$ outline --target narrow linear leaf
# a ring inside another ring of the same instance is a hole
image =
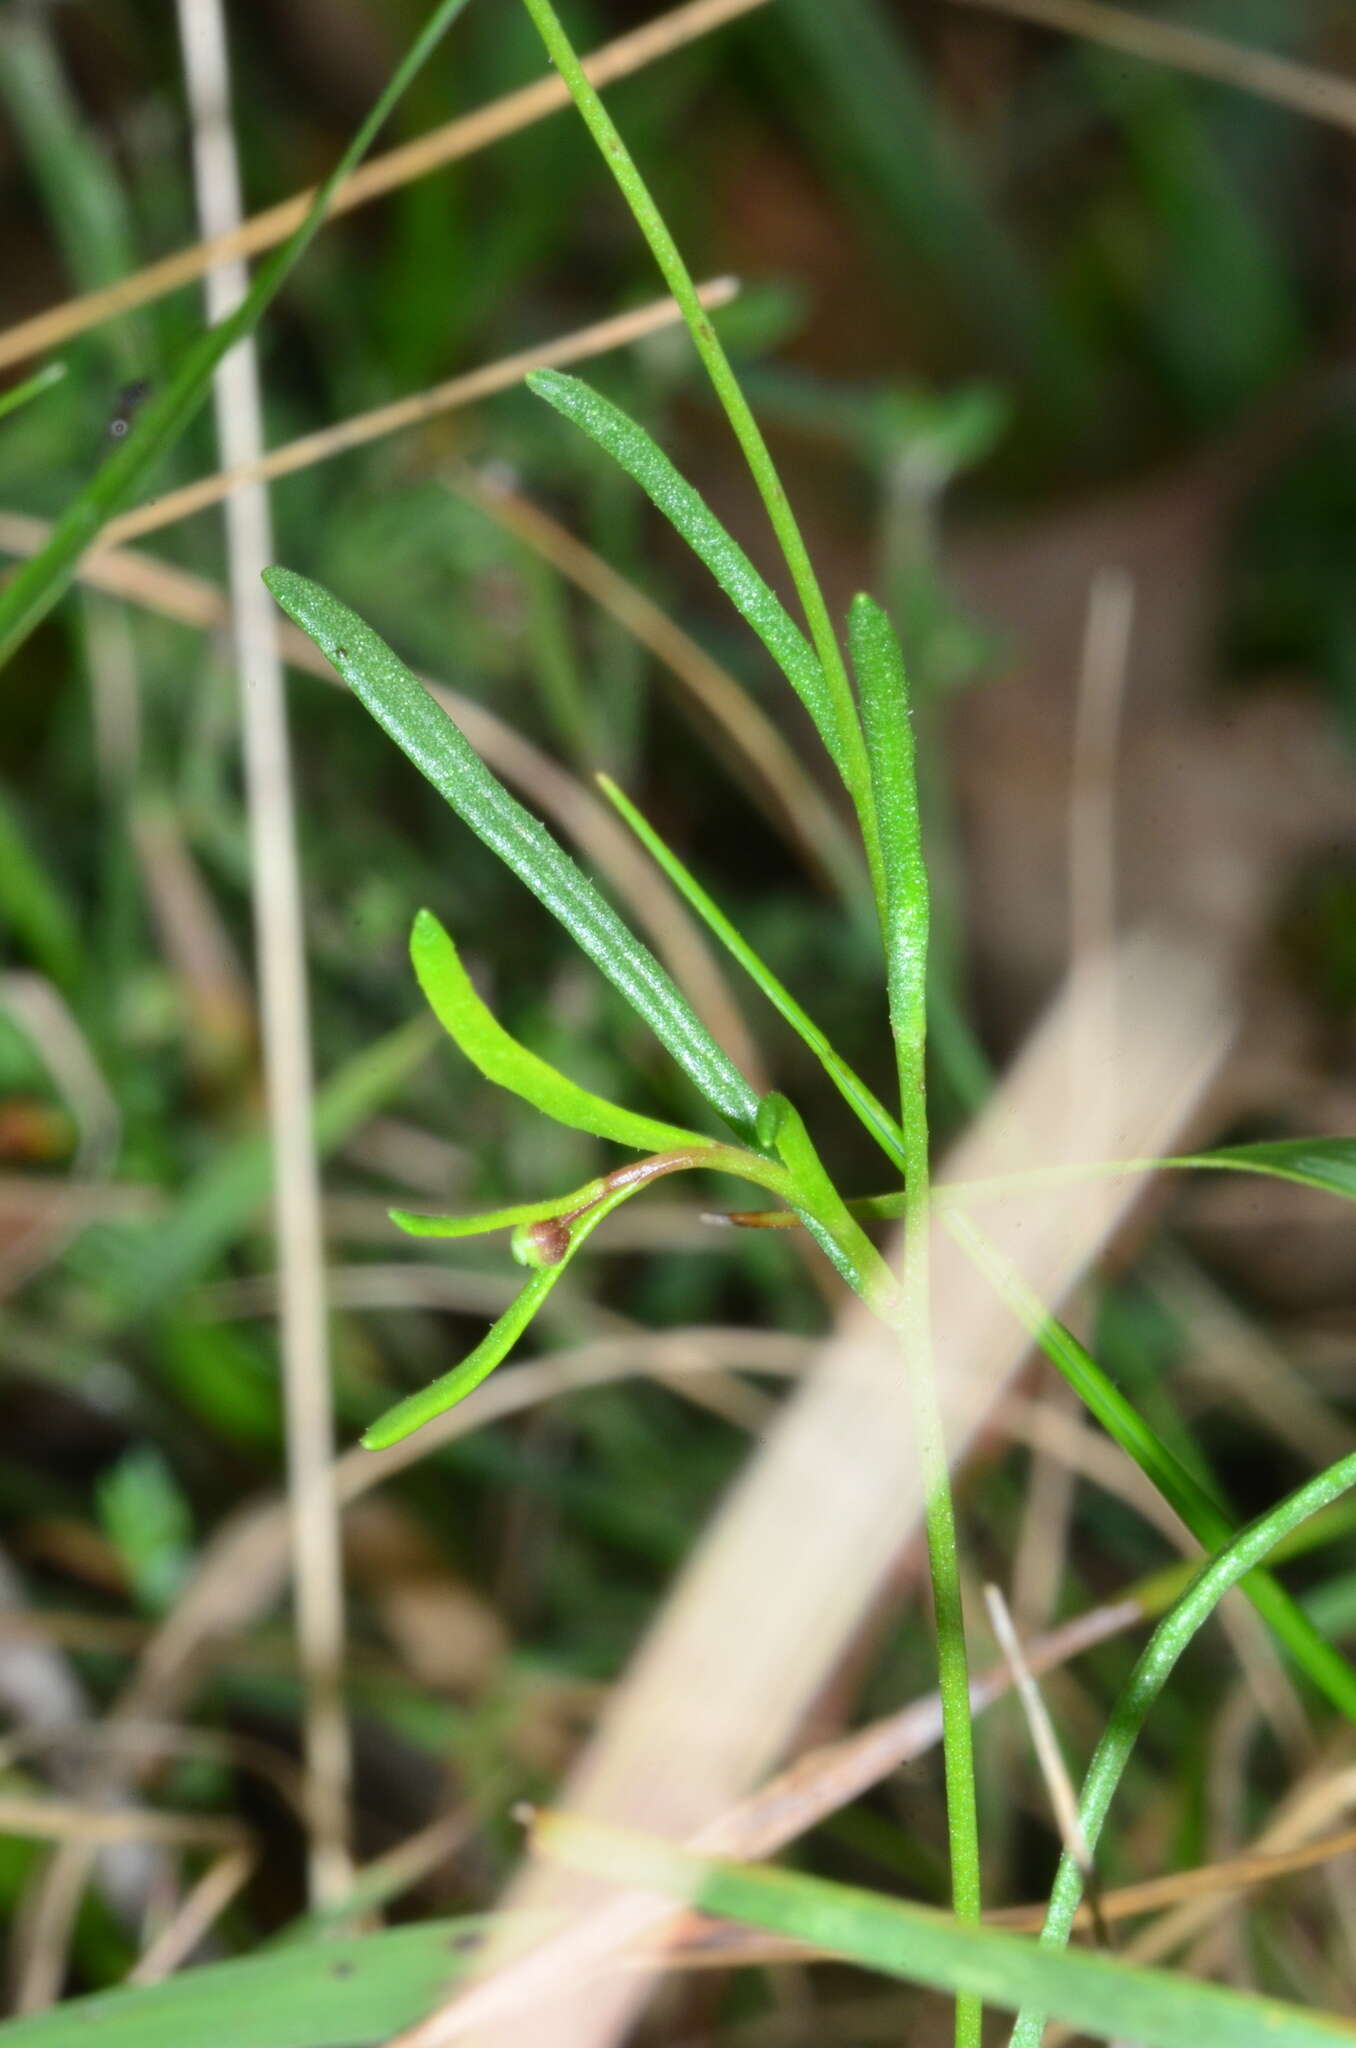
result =
[[[1264,1142],[1212,1149],[1199,1154],[1183,1155],[1166,1162],[1175,1166],[1253,1172],[1288,1180],[1356,1201],[1356,1137],[1322,1137]]]
[[[67,364],[62,360],[50,362],[0,395],[0,419],[12,414],[62,380],[67,375]]]
[[[584,381],[553,369],[529,374],[528,387],[579,428],[633,478],[708,569],[783,672],[812,719],[824,746],[850,789],[851,765],[819,657],[750,560],[648,432]]]
[[[479,758],[450,717],[379,636],[352,611],[318,585],[290,571],[276,567],[265,572],[265,582],[282,609],[309,636],[376,719],[470,828],[518,875],[641,1016],[713,1108],[745,1138],[751,1134],[757,1114],[757,1093],[707,1032],[650,950],[629,930],[544,826],[515,800]]]
[[[568,1214],[596,1199],[605,1186],[602,1177],[559,1197],[509,1206],[499,1210],[464,1216],[439,1215],[396,1209],[388,1211],[391,1220],[403,1231],[412,1236],[433,1239],[459,1239],[532,1224]]]
[[[1044,1307],[1019,1274],[969,1219],[954,1211],[946,1217],[951,1233],[1009,1306],[1092,1415],[1176,1511],[1204,1550],[1217,1551],[1234,1540],[1238,1532],[1226,1512],[1147,1424],[1078,1339]],[[1356,1672],[1319,1630],[1285,1588],[1268,1573],[1258,1571],[1242,1588],[1297,1664],[1343,1715],[1356,1720]]]
[[[0,664],[7,660],[64,593],[81,557],[108,518],[128,504],[141,482],[174,443],[208,396],[217,364],[242,337],[251,333],[322,223],[334,191],[362,156],[404,91],[468,0],[440,0],[327,179],[320,185],[301,225],[261,269],[238,308],[197,338],[163,392],[148,399],[130,433],[56,522],[47,543],[21,567],[0,592]]]
[[[422,909],[415,918],[410,943],[411,957],[421,988],[439,1022],[478,1070],[490,1081],[512,1092],[564,1125],[643,1151],[656,1151],[708,1142],[695,1133],[633,1113],[605,1100],[567,1078],[507,1032],[476,992],[449,934],[432,913]]]
[[[771,1931],[886,1976],[954,1993],[969,1993],[1008,2011],[1034,1995],[1060,2020],[1102,2037],[1132,2040],[1142,2048],[1327,2048],[1356,2040],[1350,2025],[1290,2005],[1088,1952],[1047,1950],[1028,1937],[990,1928],[968,1927],[934,1910],[803,1874],[707,1858],[660,1840],[562,1814],[540,1816],[533,1829],[533,1846],[551,1859],[637,1889],[665,1894],[700,1911]]]
[[[814,1054],[842,1096],[887,1155],[902,1169],[904,1162],[903,1135],[897,1122],[833,1047],[829,1040],[615,782],[604,773],[595,777],[604,794],[696,914]]]
[[[760,1103],[756,1134],[760,1144],[779,1153],[793,1185],[789,1199],[803,1223],[842,1276],[883,1318],[893,1315],[899,1290],[890,1269],[857,1223],[823,1165],[798,1112],[785,1096],[771,1092]]]
[[[1237,1535],[1226,1549],[1208,1563],[1153,1632],[1116,1704],[1089,1767],[1078,1809],[1088,1847],[1095,1847],[1116,1789],[1149,1712],[1181,1656],[1227,1592],[1247,1579],[1284,1539],[1309,1518],[1356,1486],[1356,1453],[1351,1453],[1308,1481]],[[1071,1856],[1063,1856],[1058,1871],[1040,1944],[1053,1954],[1062,1952],[1082,1893],[1082,1874]],[[1013,2048],[1039,2048],[1045,2018],[1058,2010],[1044,1993],[1023,1994],[1024,2007],[1013,2035]],[[1311,2024],[1338,2030],[1315,2038],[1356,2040],[1356,2028],[1342,2021],[1312,2019]],[[1289,2033],[1279,2023],[1271,2041],[1304,2043],[1307,2036]],[[1231,2037],[1251,2041],[1252,2035]]]
[[[922,849],[913,732],[903,655],[889,617],[868,595],[856,596],[849,614],[849,644],[859,690],[885,872],[887,913],[886,950],[892,1020],[901,1055],[901,1082],[906,1091],[919,1080],[926,1029],[926,989],[929,918],[928,880]]]

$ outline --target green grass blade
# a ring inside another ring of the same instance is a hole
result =
[[[817,1058],[836,1088],[893,1163],[904,1168],[903,1135],[897,1122],[835,1050],[829,1040],[644,817],[610,777],[600,773],[596,778],[601,790],[684,899]]]
[[[435,1921],[357,1938],[340,1937],[279,1947],[258,1957],[188,1969],[156,1985],[123,1988],[71,2001],[52,2010],[0,2023],[0,2048],[166,2048],[294,2048],[377,2048],[450,1997],[473,1963],[484,1932],[483,1921]]]
[[[71,581],[80,558],[109,517],[126,506],[153,466],[162,458],[209,395],[215,367],[239,340],[252,331],[322,223],[333,192],[362,156],[408,85],[468,0],[441,0],[326,180],[321,184],[302,224],[260,270],[239,307],[196,340],[163,392],[148,399],[131,430],[55,524],[47,544],[20,568],[0,593],[0,664],[7,660],[58,600]]]
[[[1356,1453],[1351,1453],[1305,1484],[1241,1532],[1200,1573],[1178,1603],[1158,1625],[1138,1661],[1114,1709],[1088,1770],[1080,1803],[1080,1818],[1088,1847],[1095,1846],[1116,1789],[1145,1720],[1185,1649],[1212,1614],[1225,1593],[1243,1582],[1292,1530],[1356,1485]],[[1067,1854],[1061,1859],[1041,1942],[1056,1952],[1068,1939],[1083,1884],[1077,1864]],[[1024,2010],[1013,2036],[1013,2048],[1038,2048],[1046,2015],[1055,2013],[1053,2005],[1038,1993],[1029,1998],[1040,2010]],[[1356,2039],[1356,2029],[1343,2022],[1316,2022],[1344,2030],[1335,2037]],[[1280,2032],[1272,2040],[1288,2038]]]
[[[381,1450],[406,1438],[421,1426],[461,1402],[495,1370],[532,1321],[543,1302],[594,1229],[614,1209],[635,1194],[644,1183],[634,1181],[609,1190],[574,1223],[559,1261],[538,1267],[506,1311],[496,1321],[478,1345],[458,1365],[422,1389],[396,1404],[366,1430],[361,1441],[366,1449]]]
[[[501,1025],[475,991],[449,934],[431,912],[422,909],[416,916],[410,942],[411,956],[420,985],[439,1022],[467,1057],[487,1079],[517,1095],[562,1124],[643,1151],[655,1152],[707,1142],[693,1132],[630,1112],[599,1097],[567,1078],[515,1039]]]
[[[1234,1540],[1237,1532],[1227,1513],[1152,1430],[1077,1338],[1049,1313],[1019,1275],[969,1219],[955,1211],[946,1218],[954,1236],[1008,1304],[1089,1411],[1171,1505],[1206,1551],[1217,1551]],[[1342,1714],[1356,1720],[1356,1672],[1271,1574],[1259,1572],[1247,1580],[1243,1589],[1298,1666]]]
[[[282,609],[308,635],[376,719],[470,828],[516,873],[641,1016],[712,1107],[743,1137],[750,1137],[757,1117],[758,1095],[702,1025],[658,961],[620,919],[543,825],[512,797],[476,754],[453,721],[379,636],[354,613],[318,585],[290,571],[276,567],[266,572],[265,581]]]
[[[966,1927],[933,1909],[802,1874],[710,1859],[659,1840],[561,1814],[540,1817],[533,1831],[534,1846],[554,1860],[637,1889],[665,1894],[702,1912],[778,1933],[886,1976],[980,1999],[1007,2011],[1036,1996],[1064,2022],[1099,2037],[1132,2040],[1141,2048],[1327,2048],[1356,2040],[1351,2025],[1289,2005],[1089,1952],[1045,1950],[1031,1938],[995,1929]]]
[[[67,374],[67,364],[61,360],[48,363],[31,375],[0,395],[0,420],[12,414],[62,380]]]
[[[715,578],[795,690],[846,784],[851,788],[850,738],[843,733],[818,655],[749,559],[647,431],[581,379],[559,371],[543,370],[528,375],[528,387],[593,440],[637,483]]]

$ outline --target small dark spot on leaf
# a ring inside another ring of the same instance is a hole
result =
[[[342,1960],[337,1960],[330,1965],[329,1975],[335,1979],[347,1979],[353,1975],[355,1967],[352,1961]]]
[[[337,646],[335,651],[337,659],[343,659],[347,658],[347,649],[342,646]]]
[[[480,1945],[482,1936],[478,1929],[471,1928],[458,1931],[448,1936],[445,1945],[448,1951],[455,1953],[463,1953],[474,1949]]]

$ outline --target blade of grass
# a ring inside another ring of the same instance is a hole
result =
[[[52,361],[0,395],[0,419],[12,414],[62,380],[68,374],[65,361]]]
[[[924,857],[908,688],[902,654],[887,615],[864,594],[852,602],[848,636],[860,695],[881,845],[886,894],[885,940],[890,1018],[898,1063],[905,1176],[904,1267],[898,1326],[912,1398],[925,1490],[925,1516],[937,1638],[953,1906],[959,1923],[976,1926],[981,1914],[980,1864],[968,1664],[953,1502],[933,1349],[930,1289],[930,1143],[926,1095],[927,963],[930,913],[928,877]],[[979,2048],[983,2010],[973,1995],[956,1999],[956,2048]]]
[[[1243,1581],[1302,1522],[1356,1485],[1356,1453],[1352,1453],[1312,1479],[1243,1530],[1203,1569],[1179,1601],[1153,1632],[1118,1700],[1088,1770],[1080,1802],[1080,1822],[1090,1847],[1095,1848],[1114,1793],[1148,1714],[1184,1650],[1207,1621],[1226,1592]],[[1066,1855],[1061,1860],[1040,1942],[1057,1950],[1066,1943],[1083,1887],[1077,1865]],[[1027,2009],[1020,2013],[1012,2048],[1039,2048],[1046,2012]],[[1352,2036],[1356,2030],[1338,2022]]]
[[[682,309],[689,332],[753,477],[802,605],[833,710],[833,720],[873,879],[878,907],[883,907],[884,891],[872,789],[859,719],[843,657],[813,565],[767,446],[711,321],[701,306],[686,264],[626,145],[585,72],[550,0],[523,0],[531,18],[647,242],[672,295]]]
[[[131,430],[55,524],[49,541],[0,591],[0,664],[4,663],[57,602],[73,578],[80,557],[107,520],[124,507],[153,465],[163,456],[207,398],[214,369],[237,341],[252,331],[319,228],[332,193],[365,152],[395,104],[468,0],[440,0],[330,175],[319,188],[300,227],[264,267],[236,311],[203,334],[188,352],[162,394],[148,399]]]
[[[1234,1540],[1238,1532],[1221,1506],[1161,1440],[1073,1334],[1046,1310],[1021,1278],[969,1218],[954,1210],[946,1218],[948,1228],[1016,1315],[1094,1417],[1168,1501],[1205,1550],[1215,1552]],[[1280,1584],[1267,1573],[1259,1573],[1245,1581],[1243,1589],[1298,1666],[1342,1714],[1356,1720],[1356,1673]]]
[[[648,949],[630,931],[544,827],[513,798],[476,755],[456,725],[379,636],[323,588],[285,569],[272,569],[264,579],[283,610],[310,637],[365,706],[470,828],[518,875],[650,1027],[712,1107],[745,1139],[752,1135],[759,1105],[754,1090],[706,1031]]]
[[[816,1024],[762,960],[630,800],[609,776],[600,773],[595,779],[605,795],[680,894],[812,1052],[850,1107],[896,1165],[904,1167],[903,1135],[897,1122],[840,1056]]]
[[[482,1923],[434,1921],[358,1938],[336,1937],[322,1943],[289,1945],[252,1958],[191,1969],[156,1986],[125,1988],[74,2000],[54,2010],[0,2024],[2,2048],[147,2048],[152,2042],[186,2048],[261,2048],[377,2048],[451,1992],[474,1960]]]
[[[1020,1935],[960,1924],[934,1910],[809,1876],[702,1857],[669,1842],[560,1813],[537,1816],[532,1829],[532,1846],[542,1855],[639,1891],[664,1893],[700,1911],[768,1929],[869,1970],[1012,2009],[1025,1997],[1041,1996],[1058,2018],[1101,2037],[1133,2040],[1143,2048],[1322,2048],[1356,2039],[1350,2024],[1276,2001],[1077,1950],[1057,1954]]]

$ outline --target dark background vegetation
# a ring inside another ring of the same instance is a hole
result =
[[[944,941],[936,1089],[942,1135],[956,1129],[1059,981],[1068,953],[1067,818],[1079,649],[1092,577],[1122,567],[1137,597],[1116,794],[1119,915],[1222,927],[1246,963],[1246,1024],[1206,1137],[1351,1131],[1356,889],[1356,389],[1352,376],[1356,137],[1233,90],[941,0],[781,0],[609,95],[698,276],[734,270],[746,287],[724,322],[836,605],[870,585],[900,617],[918,691]],[[80,1114],[37,1052],[11,977],[0,1010],[0,1534],[16,1601],[53,1616],[51,1642],[93,1717],[227,1515],[280,1481],[277,1363],[262,1209],[230,1210],[212,1172],[261,1118],[234,688],[224,648],[187,629],[75,595],[7,671],[0,735],[0,936],[8,969],[56,989],[108,1092],[104,1155],[81,1153]],[[460,464],[493,465],[657,599],[740,678],[814,763],[798,709],[633,488],[523,391],[280,483],[273,493],[279,559],[330,584],[424,668],[484,701],[577,770],[605,765],[631,791],[878,1089],[890,1075],[876,958],[666,676],[621,632],[452,489]],[[358,1850],[370,1856],[458,1801],[476,1817],[465,1843],[394,1910],[468,1911],[490,1900],[515,1850],[511,1802],[547,1790],[744,1451],[742,1430],[653,1383],[629,1382],[472,1436],[356,1515],[350,1533]],[[271,443],[652,295],[650,262],[578,123],[561,116],[326,228],[260,334]],[[686,1119],[684,1088],[603,984],[350,703],[302,676],[291,688],[317,1063],[322,1079],[419,1008],[404,943],[421,902],[448,921],[510,1028],[592,1086]],[[1315,1196],[1229,1181],[1170,1190],[1103,1284],[1100,1353],[1168,1436],[1208,1460],[1242,1510],[1262,1505],[1353,1436],[1351,1223]],[[77,0],[0,19],[0,218],[7,322],[194,239],[185,121],[172,9]],[[387,1203],[519,1200],[592,1171],[593,1147],[536,1119],[440,1049],[326,1163],[331,1258],[357,1306],[335,1308],[334,1356],[343,1435],[464,1350],[512,1284],[500,1243],[453,1248],[442,1288],[362,1285],[413,1254],[382,1221]],[[239,134],[251,210],[323,175],[421,18],[411,0],[260,0],[230,10]],[[821,1327],[822,1295],[784,1240],[702,1241],[688,1207],[661,1198],[580,1273],[542,1343],[636,1322]],[[90,475],[125,386],[163,378],[201,319],[195,288],[73,343],[66,383],[0,427],[4,508],[52,515]],[[683,341],[669,334],[587,373],[653,430],[769,571],[762,517]],[[1198,1657],[1138,1765],[1143,1862],[1207,1853],[1207,1760],[1228,1684]],[[169,1804],[242,1811],[275,1845],[220,1937],[246,1948],[302,1904],[300,1837],[276,1791],[211,1744],[154,1783]],[[934,1772],[924,1770],[825,1830],[807,1853],[824,1870],[937,1898],[945,1839]],[[296,1755],[296,1685],[282,1616],[269,1612],[203,1676],[183,1711],[193,1726]],[[401,107],[394,141],[538,74],[535,36],[512,0],[477,0]],[[1356,77],[1351,10],[1316,0],[1176,0],[1153,11]],[[1162,1535],[1086,1487],[1046,1607],[1069,1612],[1165,1558]],[[1019,1538],[1030,1453],[995,1442],[960,1503],[975,1568],[1002,1574]],[[878,1172],[796,1042],[766,1027],[767,1065],[822,1130],[829,1162],[863,1190]],[[929,1685],[928,1647],[908,1615],[885,1625],[830,1723]],[[1031,1785],[990,1833],[994,1895],[1031,1896],[1053,1849]],[[134,1939],[95,1888],[72,1950],[74,1986],[117,1979]],[[219,514],[155,535],[155,553],[220,580]],[[1108,1650],[1060,1700],[1078,1750],[1126,1659]],[[1289,1992],[1303,1945],[1280,1898],[1259,1942],[1261,1976]],[[582,47],[649,16],[648,6],[578,0],[567,19]],[[5,35],[36,23],[54,68],[37,90],[6,62]],[[693,1993],[692,2027],[757,2012],[762,1990]],[[0,1902],[13,1917],[40,1855],[0,1841]],[[181,480],[216,466],[206,415],[173,458]],[[90,1187],[90,1224],[38,1200],[72,1178]],[[1239,1798],[1249,1814],[1276,1760],[1265,1740]],[[1009,1729],[985,1753],[990,1786],[1019,1739]],[[1336,1625],[1351,1619],[1350,1576],[1329,1581]],[[141,1284],[168,1243],[170,1281]]]

